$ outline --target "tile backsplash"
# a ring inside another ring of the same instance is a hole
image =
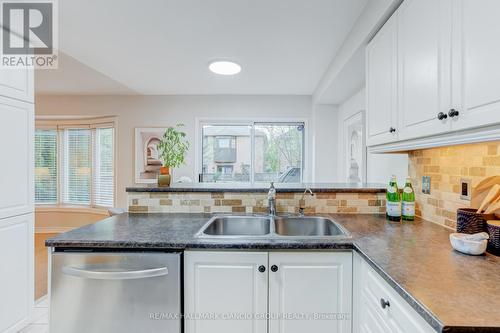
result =
[[[463,145],[428,149],[409,152],[409,173],[413,180],[416,194],[416,215],[427,220],[454,228],[456,227],[456,209],[470,206],[470,201],[460,199],[460,182],[462,178],[471,180],[472,189],[483,179],[490,176],[500,175],[500,141],[487,143]],[[422,194],[422,176],[431,176],[431,194]]]
[[[134,192],[128,194],[129,206],[129,212],[134,213],[234,213],[268,213],[267,193],[216,192],[212,193],[186,192],[154,193]],[[370,214],[385,213],[385,193],[316,193],[313,197],[307,196],[302,199],[302,193],[277,193],[277,212],[282,213],[298,213],[299,206],[305,207],[305,214],[349,213]]]

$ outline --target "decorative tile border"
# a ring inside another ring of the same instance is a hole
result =
[[[129,213],[136,213],[264,213],[268,212],[267,193],[238,193],[234,192],[214,193],[188,192],[150,193],[130,192],[128,196]],[[317,193],[312,197],[308,195],[304,197],[299,193],[277,193],[277,213],[297,213],[300,206],[305,207],[305,214],[322,214],[338,213],[361,214],[372,214],[385,213],[385,193]]]

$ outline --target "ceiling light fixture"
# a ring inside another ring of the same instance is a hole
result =
[[[234,75],[240,73],[242,69],[240,65],[234,62],[228,61],[214,61],[209,64],[209,68],[213,73],[221,75]]]

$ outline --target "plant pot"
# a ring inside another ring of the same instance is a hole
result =
[[[169,167],[161,167],[160,170],[160,172],[158,176],[158,186],[161,187],[169,187],[171,183],[171,176],[169,172]]]

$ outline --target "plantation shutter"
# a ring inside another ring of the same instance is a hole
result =
[[[74,205],[90,205],[91,201],[90,195],[91,191],[92,158],[91,149],[92,134],[90,129],[64,129],[63,132],[63,176],[63,203]]]
[[[37,129],[35,132],[35,204],[57,204],[58,200],[57,159],[57,130],[53,129]]]
[[[94,160],[93,192],[94,206],[113,207],[114,203],[114,128],[96,128],[93,142]]]

